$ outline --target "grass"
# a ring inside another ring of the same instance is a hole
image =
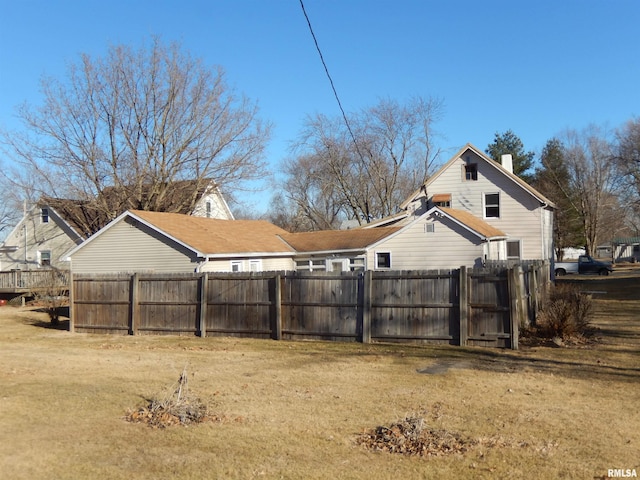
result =
[[[86,335],[49,328],[46,315],[29,309],[0,308],[0,465],[3,478],[109,479],[282,478],[286,479],[367,478],[605,478],[609,468],[640,469],[640,410],[637,403],[640,387],[640,275],[616,273],[608,278],[567,277],[561,281],[577,283],[586,290],[608,293],[594,293],[599,343],[579,348],[526,347],[518,351],[461,347],[309,342],[280,342],[248,339]],[[403,419],[406,415],[421,415],[430,428],[451,432],[478,442],[465,453],[430,457],[408,457],[368,451],[355,441],[362,432]],[[153,397],[175,384],[186,365],[190,392],[205,402],[218,421],[159,430],[124,421],[128,411],[143,406]]]

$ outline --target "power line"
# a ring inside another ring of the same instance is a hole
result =
[[[343,108],[337,92],[322,53],[315,35],[304,5],[303,0],[299,0],[301,7],[309,28],[310,32],[319,55],[326,74],[329,80],[333,92],[344,120],[345,124],[354,143],[358,156],[364,161],[363,157],[360,151],[354,134],[352,130],[345,112]]]

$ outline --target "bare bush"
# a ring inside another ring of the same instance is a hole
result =
[[[69,279],[68,272],[63,271],[55,268],[52,268],[41,272],[33,290],[35,301],[42,306],[45,312],[48,315],[52,325],[58,325],[60,322],[60,314],[62,307],[68,305]]]
[[[576,286],[563,284],[553,287],[547,300],[538,314],[535,330],[537,335],[547,338],[557,337],[563,339],[579,336],[583,336],[588,333],[593,312],[593,302],[591,296],[580,291]]]
[[[176,385],[172,386],[168,394],[164,395],[159,398],[150,399],[148,404],[134,411],[130,411],[125,418],[129,421],[136,423],[145,423],[154,428],[164,428],[174,425],[186,425],[194,423],[200,423],[204,421],[208,418],[208,407],[198,399],[190,395],[188,388],[188,377],[186,367],[185,367]]]

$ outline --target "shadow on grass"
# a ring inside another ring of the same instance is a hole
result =
[[[55,330],[68,331],[69,329],[69,319],[65,320],[61,320],[56,324],[51,322],[36,320],[29,323],[36,327]]]

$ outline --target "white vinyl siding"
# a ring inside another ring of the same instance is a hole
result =
[[[447,268],[456,268],[463,265],[470,266],[477,266],[482,262],[485,253],[483,244],[479,238],[446,218],[442,217],[434,221],[434,231],[426,234],[426,224],[433,221],[429,219],[420,220],[412,224],[400,233],[379,244],[369,252],[368,264],[373,266],[377,252],[391,252],[392,270],[421,270]]]
[[[241,261],[243,265],[243,271],[261,271],[265,272],[282,271],[291,271],[295,269],[294,263],[291,257],[265,257],[267,258],[255,259],[234,259],[234,261]],[[203,265],[200,271],[205,272],[231,272],[231,259],[211,259]],[[259,262],[260,266],[259,270],[251,270],[252,264],[254,262]]]
[[[40,256],[39,252],[46,251],[50,252],[50,265],[56,268],[69,269],[68,262],[62,261],[59,256],[73,248],[81,241],[56,213],[52,208],[47,209],[47,222],[42,224],[42,209],[38,207],[33,207],[11,232],[5,237],[4,245],[17,247],[14,251],[0,252],[0,270],[4,271],[13,269],[32,270],[40,268]]]
[[[430,192],[450,192],[452,196],[452,208],[466,210],[512,237],[526,240],[522,245],[521,258],[528,259],[550,258],[551,245],[552,212],[541,207],[539,202],[512,179],[499,170],[488,164],[473,152],[467,151],[462,156],[469,156],[471,163],[478,163],[478,177],[476,181],[460,181],[460,174],[464,164],[463,158],[459,158],[432,180],[427,187]],[[500,192],[500,218],[486,218],[484,208],[484,194]]]
[[[136,226],[132,225],[127,221],[121,221],[91,241],[73,255],[72,260],[72,269],[74,273],[90,273],[145,272],[194,272],[199,263],[195,255],[183,247],[159,235],[154,231],[139,223],[135,222]]]

